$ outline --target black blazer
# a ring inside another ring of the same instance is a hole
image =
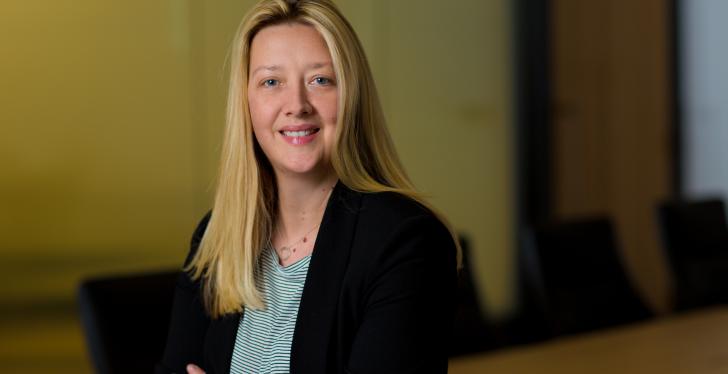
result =
[[[335,188],[325,210],[304,286],[291,347],[290,369],[292,373],[447,373],[447,348],[455,307],[456,283],[456,252],[453,240],[444,226],[432,213],[410,199],[394,193],[357,193],[339,183]],[[228,373],[241,314],[228,315],[212,320],[205,312],[201,300],[200,283],[183,274],[178,281],[167,344],[162,360],[157,366],[156,373],[185,373],[186,364],[195,363],[209,373]],[[197,249],[209,219],[209,213],[194,232],[188,261]]]

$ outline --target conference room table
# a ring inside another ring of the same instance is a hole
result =
[[[728,307],[715,307],[662,317],[647,321],[558,339],[545,342],[452,359],[449,365],[449,374],[528,373],[588,374],[615,373],[623,374],[640,373],[658,373],[662,374],[683,373],[689,374],[728,373]]]

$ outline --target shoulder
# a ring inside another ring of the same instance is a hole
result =
[[[456,251],[454,242],[449,230],[431,210],[409,197],[401,194],[390,192],[381,193],[363,193],[357,223],[357,228],[354,241],[354,256],[363,256],[368,258],[364,263],[371,261],[378,262],[384,259],[423,257],[443,260],[447,263],[452,258],[453,265]]]
[[[375,302],[381,296],[392,290],[400,290],[404,292],[416,292],[422,284],[437,283],[444,293],[452,292],[457,275],[457,251],[454,240],[445,224],[430,210],[409,197],[394,193],[369,193],[362,196],[356,227],[350,247],[347,278],[354,293]]]
[[[439,227],[444,231],[449,233],[445,226],[431,210],[410,196],[395,192],[363,192],[353,190],[339,182],[332,197],[331,216],[325,218],[323,225],[339,230],[351,228],[355,228],[355,241],[367,241],[374,236],[378,239],[384,239],[391,233],[410,225],[428,222]]]
[[[198,251],[200,244],[205,233],[211,217],[212,211],[208,211],[201,219],[198,223],[192,235],[190,242],[190,249],[184,264],[187,266]]]
[[[359,213],[360,219],[370,225],[379,226],[383,228],[397,226],[408,221],[414,220],[418,220],[436,219],[435,215],[427,208],[408,196],[393,192],[379,192],[377,193],[362,193],[361,203]]]
[[[213,211],[208,211],[200,220],[197,225],[192,235],[191,244],[199,244],[203,237],[210,220]]]

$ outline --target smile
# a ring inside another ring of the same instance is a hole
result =
[[[302,145],[307,144],[313,141],[316,137],[320,130],[320,128],[314,127],[307,127],[309,128],[288,129],[280,130],[279,133],[283,136],[283,140],[292,145]]]
[[[302,137],[311,135],[318,132],[320,130],[317,128],[313,128],[311,129],[296,131],[281,131],[281,134],[288,137]]]

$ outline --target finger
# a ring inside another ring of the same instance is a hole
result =
[[[186,368],[188,374],[205,374],[205,372],[199,367],[193,364],[188,364]]]

